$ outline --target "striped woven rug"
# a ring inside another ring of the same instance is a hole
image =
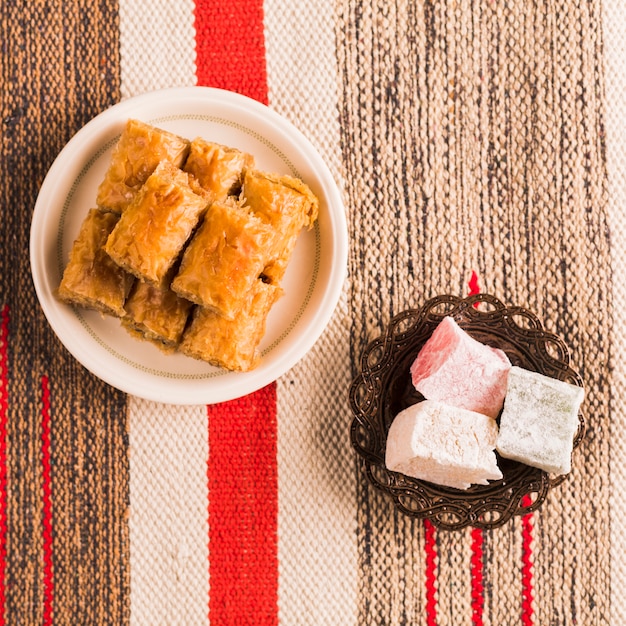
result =
[[[489,1],[371,0],[190,0],[17,2],[0,5],[1,66],[0,253],[0,624],[267,625],[526,625],[623,624],[626,620],[622,489],[626,484],[626,372],[611,354],[625,344],[626,267],[619,252],[626,238],[623,128],[626,76],[619,61],[625,42],[626,12],[617,0]],[[125,395],[99,381],[74,361],[51,331],[35,298],[28,257],[29,224],[39,187],[60,149],[88,120],[118,101],[157,88],[203,84],[233,90],[269,105],[294,123],[320,151],[343,191],[350,233],[349,276],[332,322],[310,353],[280,380],[241,400],[208,406],[171,406]],[[570,345],[572,361],[585,380],[587,435],[575,455],[572,476],[551,492],[542,508],[496,529],[448,532],[405,516],[367,482],[350,447],[348,389],[361,351],[393,315],[440,293],[463,294],[488,291],[507,303],[528,307]]]

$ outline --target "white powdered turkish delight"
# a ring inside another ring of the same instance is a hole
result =
[[[497,480],[503,477],[498,467],[494,450],[498,431],[496,421],[485,415],[446,405],[439,402],[426,400],[406,408],[396,416],[389,429],[386,447],[386,467],[390,470],[437,484],[465,490],[473,484],[487,485],[489,480]]]

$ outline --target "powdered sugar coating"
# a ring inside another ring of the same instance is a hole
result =
[[[453,318],[448,316],[441,321],[420,351],[410,369],[413,385],[426,399],[439,401],[454,406],[496,418],[502,408],[506,393],[508,373],[511,367],[509,359],[502,350],[485,345],[473,338],[459,326]]]
[[[489,480],[502,479],[502,473],[498,467],[494,451],[498,430],[494,420],[485,415],[427,400],[406,408],[397,415],[391,425],[387,438],[385,463],[388,469],[437,484],[465,490],[473,484],[487,485]]]
[[[578,386],[517,367],[513,367],[509,373],[507,394],[500,422],[500,430],[497,442],[497,450],[503,456],[541,469],[547,472],[561,475],[571,472],[571,458],[574,437],[578,427],[578,412],[584,397],[584,389]]]

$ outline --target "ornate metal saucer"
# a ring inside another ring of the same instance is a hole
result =
[[[367,476],[372,484],[393,498],[396,506],[407,515],[427,519],[442,529],[455,530],[468,526],[491,528],[503,525],[516,515],[525,514],[540,508],[550,489],[562,482],[567,476],[551,476],[539,469],[499,457],[498,462],[504,477],[485,486],[475,485],[465,491],[433,484],[387,470],[384,462],[387,432],[394,417],[406,407],[424,399],[414,388],[411,382],[409,368],[421,348],[444,316],[452,316],[462,329],[481,342],[504,350],[513,364],[580,386],[583,380],[570,366],[567,346],[559,337],[544,330],[540,321],[532,312],[520,307],[508,307],[491,295],[479,294],[465,299],[445,294],[431,299],[421,308],[404,311],[393,318],[385,332],[366,347],[360,359],[360,371],[351,384],[349,398],[354,417],[351,427],[351,443],[360,457]],[[579,426],[574,442],[574,449],[582,442],[585,428],[583,415],[579,413]]]

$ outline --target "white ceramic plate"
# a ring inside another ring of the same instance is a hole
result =
[[[95,375],[122,391],[156,401],[179,404],[200,404],[220,402],[248,394],[277,379],[301,359],[317,340],[329,321],[339,298],[346,273],[348,244],[346,220],[340,194],[329,170],[310,142],[291,124],[269,108],[253,100],[227,91],[201,87],[160,90],[123,101],[94,118],[71,139],[58,156],[44,180],[34,209],[30,237],[31,270],[38,298],[50,325],[71,354]],[[88,209],[94,206],[97,187],[107,168],[111,152],[128,118],[136,118],[191,139],[199,136],[253,153],[258,169],[301,177],[320,199],[320,214],[314,230],[302,233],[282,284],[285,294],[271,310],[262,347],[262,363],[252,372],[232,373],[179,354],[166,355],[150,343],[134,339],[121,327],[118,320],[60,303],[55,296],[72,245]]]

